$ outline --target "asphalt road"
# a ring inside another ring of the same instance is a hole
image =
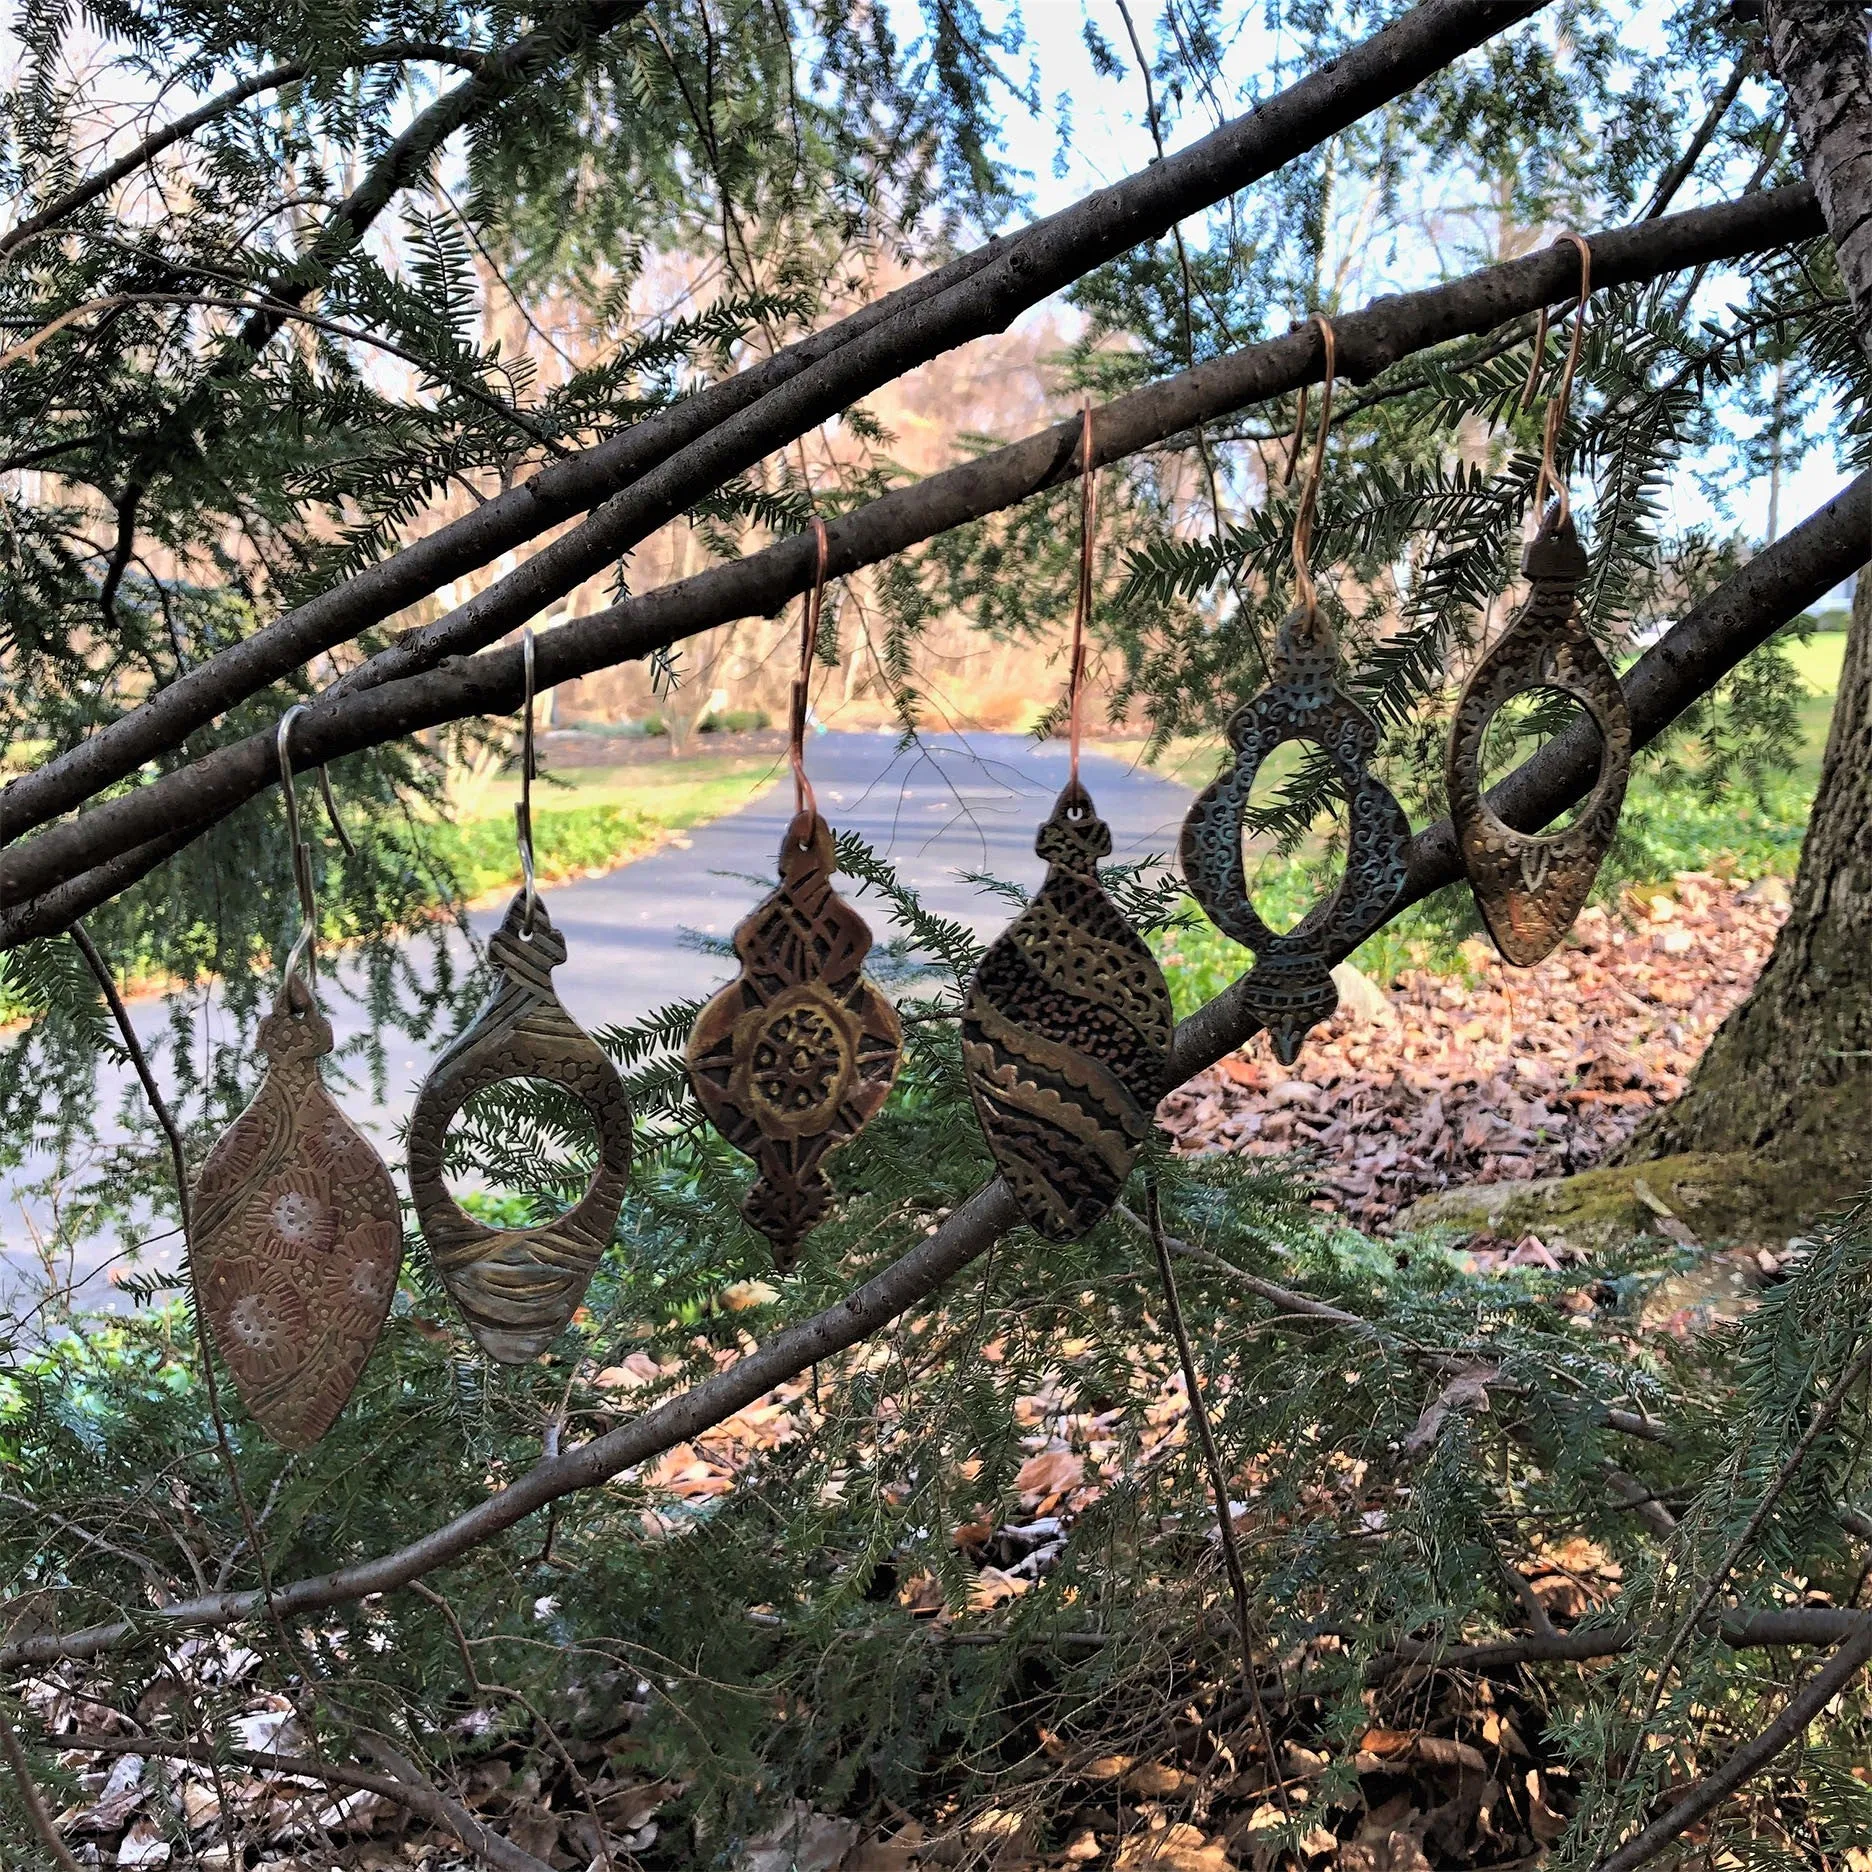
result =
[[[985,938],[1008,920],[1009,905],[962,875],[976,871],[1033,887],[1043,874],[1032,840],[1067,775],[1066,749],[1011,735],[935,735],[904,751],[893,734],[830,734],[814,738],[807,764],[821,811],[837,830],[855,829],[917,889],[928,909],[965,921]],[[771,886],[779,843],[793,810],[793,788],[785,773],[763,797],[645,858],[606,875],[548,889],[542,894],[570,952],[556,979],[561,999],[583,1025],[628,1024],[662,1005],[708,992],[734,972],[731,962],[684,945],[685,930],[721,940]],[[1090,750],[1082,761],[1082,777],[1113,834],[1115,861],[1172,854],[1189,790]],[[415,1041],[397,1035],[389,1045],[382,1100],[354,1080],[339,1094],[349,1112],[373,1131],[395,1164],[395,1141],[429,1061],[449,1037],[439,1032]],[[16,1177],[0,1197],[0,1297],[17,1294],[41,1279],[34,1238],[44,1239],[52,1219],[43,1205],[22,1199]],[[116,1244],[83,1242],[60,1269],[87,1304],[109,1306],[118,1298],[110,1280]],[[342,962],[321,978],[340,1051],[368,1025]],[[230,1038],[231,1023],[210,992],[193,1005],[191,1051],[200,1059]],[[151,1041],[170,1027],[171,1005],[153,998],[132,1009],[140,1035]],[[179,1260],[179,1243],[167,1236],[147,1242],[132,1265],[169,1271]],[[96,1109],[114,1114],[133,1084],[126,1070],[101,1074]],[[857,898],[881,942],[887,935],[883,905],[870,896]],[[504,906],[495,905],[471,918],[478,939],[498,924]]]

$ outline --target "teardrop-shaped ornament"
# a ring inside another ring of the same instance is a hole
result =
[[[1257,962],[1238,987],[1242,1000],[1263,1024],[1280,1061],[1292,1065],[1310,1028],[1330,1017],[1339,1000],[1330,969],[1391,916],[1405,887],[1410,827],[1394,795],[1368,770],[1380,733],[1374,720],[1338,685],[1339,657],[1335,636],[1316,606],[1302,604],[1284,618],[1268,661],[1269,685],[1235,712],[1226,729],[1234,759],[1195,800],[1182,827],[1179,856],[1190,891],[1217,929],[1254,952]],[[1320,746],[1339,783],[1348,816],[1344,871],[1336,889],[1287,932],[1277,933],[1256,913],[1248,891],[1243,858],[1244,819],[1256,773],[1278,746],[1297,739]]]
[[[780,842],[778,887],[736,926],[732,940],[742,969],[702,1010],[687,1047],[687,1066],[696,1095],[714,1125],[732,1145],[754,1159],[761,1173],[742,1204],[745,1219],[772,1242],[776,1267],[785,1272],[795,1263],[799,1244],[824,1216],[833,1195],[822,1161],[856,1136],[887,1099],[901,1060],[901,1028],[893,1005],[862,971],[872,940],[868,925],[831,887],[836,861],[832,832],[816,810],[795,815]]]
[[[317,1061],[333,1049],[333,1032],[303,975],[294,969],[258,1030],[257,1045],[269,1063],[257,1093],[208,1153],[191,1190],[191,1266],[197,1302],[247,1409],[274,1441],[293,1451],[313,1446],[337,1419],[371,1354],[394,1297],[402,1251],[400,1211],[392,1178],[375,1149],[342,1112],[325,1084]]]
[[[1157,961],[1099,883],[1096,863],[1112,850],[1111,833],[1076,780],[1062,791],[1034,846],[1049,868],[1040,890],[985,954],[969,987],[962,1014],[962,1059],[981,1125],[999,1169],[1027,1223],[1047,1239],[1070,1242],[1088,1232],[1114,1205],[1150,1132],[1156,1106],[1165,1091],[1174,1018],[1168,989]]]
[[[436,1062],[416,1101],[407,1142],[410,1180],[416,1214],[441,1277],[479,1345],[500,1363],[522,1363],[540,1355],[569,1323],[614,1232],[628,1186],[632,1149],[632,1120],[623,1084],[608,1057],[562,1006],[552,984],[553,971],[566,959],[566,942],[536,898],[528,921],[526,891],[516,894],[488,949],[497,984],[474,1020]],[[598,1159],[579,1203],[554,1219],[516,1230],[490,1227],[464,1212],[446,1187],[443,1170],[447,1128],[472,1095],[507,1079],[541,1079],[562,1088],[584,1107],[597,1129]]]
[[[1451,815],[1476,902],[1497,949],[1511,963],[1531,967],[1554,949],[1585,903],[1616,830],[1630,774],[1632,741],[1629,713],[1617,676],[1579,618],[1577,591],[1589,568],[1570,516],[1562,517],[1555,506],[1524,553],[1523,569],[1531,589],[1504,633],[1468,678],[1458,702],[1447,749],[1446,778]],[[1483,794],[1481,764],[1488,723],[1515,696],[1543,687],[1571,695],[1591,717],[1601,743],[1600,769],[1595,785],[1574,823],[1556,834],[1538,835],[1516,831],[1491,810]]]

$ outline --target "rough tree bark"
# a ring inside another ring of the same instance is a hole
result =
[[[1803,1196],[1822,1200],[1872,1183],[1872,603],[1872,576],[1861,576],[1819,790],[1793,890],[1791,913],[1755,991],[1721,1027],[1683,1096],[1640,1131],[1626,1155],[1639,1159],[1690,1152],[1762,1151],[1801,1170]]]
[[[1688,1152],[1759,1151],[1785,1167],[1804,1210],[1872,1184],[1872,576],[1861,574],[1819,791],[1794,885],[1791,913],[1755,991],[1721,1028],[1683,1096],[1641,1129],[1625,1153],[1627,1162]],[[1767,0],[1762,9],[1775,72],[1784,88],[1805,165],[1829,228],[1866,350],[1872,356],[1872,54],[1861,9],[1831,0]]]

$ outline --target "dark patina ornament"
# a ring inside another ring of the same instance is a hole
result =
[[[1476,902],[1498,950],[1511,963],[1529,967],[1553,950],[1584,904],[1616,829],[1630,774],[1632,741],[1629,713],[1617,677],[1579,618],[1576,592],[1589,567],[1570,517],[1555,507],[1525,551],[1523,569],[1532,589],[1501,638],[1472,673],[1458,701],[1447,751],[1446,776],[1452,818]],[[1600,738],[1602,760],[1594,788],[1574,824],[1550,836],[1516,832],[1489,808],[1482,791],[1481,762],[1486,729],[1497,712],[1516,695],[1538,688],[1556,689],[1575,698],[1591,717]]]
[[[202,1165],[191,1192],[190,1257],[198,1304],[249,1413],[279,1445],[299,1451],[317,1442],[338,1417],[373,1349],[395,1294],[402,1249],[399,1207],[392,1179],[374,1148],[343,1114],[324,1082],[317,1062],[332,1050],[333,1032],[303,976],[294,970],[258,1031],[258,1046],[270,1063],[253,1101],[219,1139]]]
[[[444,1283],[482,1348],[501,1363],[522,1363],[542,1353],[568,1324],[613,1233],[627,1188],[632,1148],[631,1116],[622,1082],[606,1054],[572,1019],[553,990],[552,971],[566,959],[566,944],[539,902],[524,892],[518,893],[488,947],[498,984],[471,1024],[436,1062],[417,1099],[408,1136],[410,1182],[416,1213]],[[515,1078],[535,1078],[557,1085],[585,1106],[598,1133],[598,1159],[586,1191],[574,1207],[550,1221],[519,1229],[489,1228],[462,1211],[443,1182],[446,1129],[472,1094]]]
[[[968,1081],[994,1159],[1027,1223],[1049,1240],[1073,1241],[1095,1225],[1114,1204],[1149,1133],[1155,1108],[1165,1089],[1174,1019],[1168,989],[1156,959],[1104,892],[1095,867],[1112,849],[1111,833],[1076,779],[1062,791],[1034,846],[1050,868],[1039,892],[985,954],[969,987],[962,1015],[962,1054]]]
[[[1268,665],[1270,685],[1233,714],[1227,730],[1235,759],[1194,801],[1181,832],[1180,857],[1189,890],[1217,928],[1255,953],[1256,965],[1240,984],[1241,999],[1264,1024],[1279,1060],[1292,1065],[1310,1028],[1331,1016],[1339,999],[1330,968],[1391,915],[1404,889],[1410,829],[1405,814],[1389,790],[1367,769],[1379,739],[1375,722],[1338,685],[1339,649],[1330,627],[1315,605],[1302,604],[1283,619]],[[1244,816],[1258,769],[1281,743],[1301,738],[1322,748],[1343,791],[1348,820],[1344,873],[1335,891],[1289,931],[1277,934],[1257,915],[1247,890],[1243,857]]]
[[[824,1216],[833,1194],[822,1160],[854,1137],[885,1102],[900,1064],[901,1030],[893,1005],[862,972],[872,937],[863,919],[831,887],[836,860],[831,830],[815,810],[797,813],[781,841],[778,887],[738,925],[732,938],[742,972],[707,1003],[690,1037],[686,1062],[697,1097],[722,1136],[757,1163],[760,1175],[743,1203],[743,1215],[772,1242],[777,1268],[791,1268],[800,1242]]]

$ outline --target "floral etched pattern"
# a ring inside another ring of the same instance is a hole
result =
[[[377,1153],[336,1106],[317,1063],[333,1044],[329,1023],[296,980],[260,1025],[259,1046],[270,1063],[254,1100],[218,1141],[196,1177],[191,1202],[191,1266],[202,1311],[248,1411],[279,1444],[299,1450],[317,1441],[336,1419],[370,1355],[394,1296],[402,1246],[396,1191]]]

